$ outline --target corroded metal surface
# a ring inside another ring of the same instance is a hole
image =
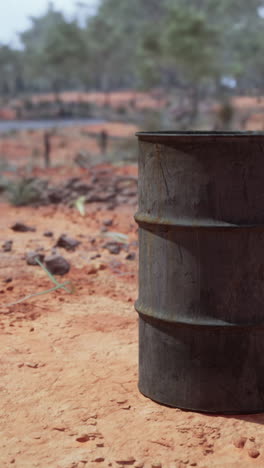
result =
[[[139,224],[140,256],[139,279],[139,296],[136,305],[140,320],[140,350],[139,389],[146,395],[160,402],[174,406],[212,412],[251,412],[264,410],[264,134],[260,133],[140,133],[139,138],[139,208],[136,219]]]

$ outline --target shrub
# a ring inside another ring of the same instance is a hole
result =
[[[35,179],[29,178],[23,178],[16,181],[9,182],[7,189],[10,203],[16,206],[24,206],[32,204],[37,202],[41,200],[41,192],[40,188],[35,185]]]

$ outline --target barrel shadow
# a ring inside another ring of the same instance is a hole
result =
[[[213,418],[217,417],[221,417],[227,419],[235,419],[251,423],[262,425],[264,425],[264,411],[263,413],[249,414],[234,414],[208,413],[206,415]]]

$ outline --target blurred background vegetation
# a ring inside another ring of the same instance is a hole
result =
[[[56,186],[57,177],[79,177],[98,164],[123,165],[135,165],[138,153],[135,132],[140,129],[148,131],[165,130],[264,130],[264,0],[127,0],[88,0],[81,2],[71,1],[75,11],[70,17],[66,12],[66,0],[61,0],[61,10],[52,3],[48,4],[42,14],[30,18],[27,28],[20,32],[16,46],[0,42],[0,195],[8,193],[9,200],[16,205],[47,202],[57,203],[68,199],[68,186]],[[42,180],[48,174],[50,185]],[[73,196],[84,196],[82,192],[76,194],[73,190]],[[99,184],[96,176],[93,185]]]
[[[169,0],[100,0],[95,12],[90,15],[85,3],[76,3],[76,15],[70,19],[50,3],[45,13],[38,17],[31,17],[31,26],[20,34],[21,48],[15,49],[6,44],[0,45],[0,97],[3,106],[16,96],[24,99],[24,108],[32,106],[29,96],[40,93],[53,93],[58,101],[61,91],[73,90],[81,92],[98,91],[105,93],[126,89],[143,91],[156,90],[156,98],[167,98],[163,107],[171,110],[160,115],[150,115],[149,127],[170,127],[175,124],[178,128],[212,126],[216,129],[230,128],[233,110],[230,96],[262,96],[264,85],[264,0]],[[203,122],[201,105],[210,99],[219,106],[215,123]],[[120,116],[127,111],[119,107]],[[241,116],[241,127],[246,116]]]

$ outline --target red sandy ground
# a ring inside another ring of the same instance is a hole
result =
[[[263,433],[264,415],[228,416],[199,414],[160,406],[140,394],[137,387],[137,363],[138,355],[137,316],[132,306],[137,296],[137,260],[126,260],[127,253],[123,248],[119,255],[111,255],[104,247],[103,221],[112,218],[113,224],[108,230],[127,234],[130,242],[129,251],[137,253],[135,242],[137,238],[136,226],[133,219],[135,208],[130,206],[120,206],[109,212],[104,205],[87,205],[86,217],[81,217],[77,210],[59,206],[15,208],[2,201],[0,205],[0,321],[1,346],[0,383],[1,394],[0,417],[0,467],[33,468],[77,468],[110,467],[181,468],[195,466],[201,468],[247,468],[264,466],[264,452]],[[26,265],[24,256],[27,251],[43,246],[45,254],[49,254],[57,239],[64,232],[82,242],[75,252],[58,251],[72,263],[71,271],[59,281],[71,280],[75,288],[73,295],[61,290],[33,298],[16,305],[8,305],[27,295],[49,289],[52,285],[42,268]],[[38,175],[48,176],[56,181],[66,177],[78,175],[85,179],[85,171],[62,167],[51,171],[37,170]],[[17,220],[36,227],[36,232],[16,233],[9,229]],[[136,167],[113,168],[120,174],[136,175]],[[13,250],[9,253],[1,251],[2,242],[13,239]],[[45,230],[54,231],[54,239],[42,235]],[[102,257],[92,259],[98,252]]]
[[[165,96],[165,91],[157,89],[151,93],[142,92],[130,90],[105,93],[101,92],[77,92],[75,91],[63,92],[59,94],[59,100],[66,102],[88,102],[99,106],[103,106],[107,103],[108,106],[115,108],[122,106],[130,106],[132,102],[139,109],[155,109],[161,107],[163,107],[166,101]],[[53,102],[56,97],[53,93],[45,93],[47,94],[36,95],[32,95],[30,99],[31,99],[33,103],[48,102],[48,101]],[[12,102],[13,107],[21,105],[21,100],[17,99]]]
[[[138,111],[143,110],[164,110],[168,105],[172,104],[170,95],[163,89],[155,89],[150,92],[139,92],[131,90],[108,93],[96,92],[64,92],[60,93],[60,100],[66,102],[88,102],[100,107],[107,105],[109,107],[114,109],[121,108],[136,108]],[[232,104],[235,110],[234,123],[234,130],[259,131],[264,131],[264,97],[238,96],[232,98]],[[23,101],[19,99],[15,99],[10,102],[9,107],[0,108],[0,119],[4,119],[11,120],[16,118],[16,111],[13,109],[23,106]],[[54,101],[57,97],[52,93],[39,95],[33,95],[29,98],[36,104],[41,102]],[[219,103],[202,103],[201,108],[207,113],[210,109],[213,112],[219,112]],[[29,150],[26,140],[17,150],[24,153]],[[64,153],[66,163],[69,157],[67,153],[60,151],[59,157],[62,158]],[[12,142],[8,141],[6,143],[8,150],[13,146]],[[91,146],[97,151],[95,141],[90,141]],[[111,132],[113,131],[111,125],[116,125],[116,129],[119,124],[108,124]],[[79,142],[75,143],[75,147],[80,147],[81,139]],[[65,140],[60,140],[59,144],[65,144]]]
[[[0,316],[1,352],[0,467],[32,468],[117,467],[133,466],[177,468],[196,466],[202,468],[221,467],[264,467],[263,432],[264,415],[232,416],[212,416],[163,407],[142,396],[137,389],[137,316],[132,305],[137,296],[137,261],[126,260],[127,253],[123,251],[118,255],[111,255],[101,246],[105,242],[100,231],[104,220],[112,218],[114,223],[109,229],[127,234],[131,243],[137,239],[132,207],[122,207],[110,212],[90,205],[84,219],[73,209],[50,206],[39,208],[17,208],[1,203],[0,246],[7,238],[14,241],[12,253],[0,253]],[[75,252],[60,251],[72,264],[71,271],[62,279],[72,281],[76,290],[72,295],[60,290],[12,306],[7,305],[24,296],[47,289],[51,286],[50,280],[40,268],[27,265],[23,257],[26,251],[42,246],[47,255],[63,231],[83,242]],[[35,233],[14,233],[9,226],[19,220],[37,228]],[[54,231],[54,239],[43,237],[44,230]],[[250,455],[252,447],[261,453],[255,459]],[[99,252],[102,256],[94,261],[90,258]],[[13,278],[10,283],[3,282],[9,277]],[[133,244],[129,251],[137,251]],[[92,238],[96,239],[95,244],[91,243]]]
[[[168,97],[165,89],[157,89],[150,92],[141,92],[130,90],[105,93],[101,92],[78,92],[72,91],[60,93],[59,98],[65,102],[88,102],[93,103],[99,106],[104,106],[106,101],[110,106],[115,108],[123,105],[125,106],[130,105],[133,100],[136,104],[137,108],[155,109],[166,106],[166,97]],[[264,97],[239,96],[232,98],[232,103],[236,109],[246,109],[255,108],[264,109]],[[35,103],[51,101],[52,102],[56,98],[54,94],[50,93],[48,94],[32,95],[30,99]],[[18,105],[22,102],[19,100],[15,100],[11,103],[14,105]]]
[[[123,139],[132,138],[138,130],[137,125],[116,122],[102,124],[91,124],[84,126],[79,126],[63,129],[59,129],[51,138],[51,161],[54,166],[58,165],[68,167],[72,166],[74,159],[78,152],[88,152],[89,156],[99,155],[100,151],[97,138],[98,134],[103,130],[107,131],[110,138],[109,141],[108,151],[112,151],[113,143],[112,138],[118,138]],[[25,130],[23,131],[18,131],[15,136],[11,135],[0,138],[0,158],[3,157],[18,167],[22,167],[26,164],[31,164],[39,166],[42,164],[43,142],[44,130],[37,130],[31,131]]]

